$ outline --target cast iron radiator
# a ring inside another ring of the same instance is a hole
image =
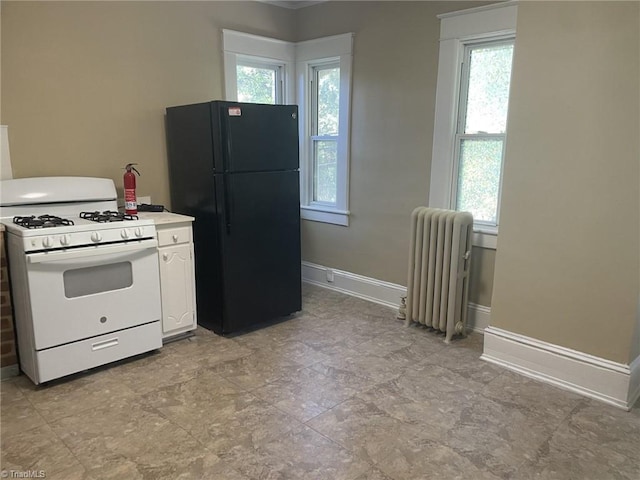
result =
[[[467,320],[468,286],[472,244],[473,218],[471,213],[422,207],[418,207],[412,212],[406,308],[406,326],[415,322],[445,333],[445,343],[449,343],[454,334],[464,334]]]

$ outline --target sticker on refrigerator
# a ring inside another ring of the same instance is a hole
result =
[[[229,116],[241,116],[241,108],[239,107],[229,107],[228,112]]]

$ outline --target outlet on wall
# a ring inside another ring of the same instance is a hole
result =
[[[326,272],[326,276],[327,282],[334,282],[334,274],[333,270],[329,269],[327,269]]]

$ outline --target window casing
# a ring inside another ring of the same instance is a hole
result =
[[[441,15],[440,47],[429,197],[429,206],[448,209],[465,209],[471,203],[483,203],[476,197],[483,192],[479,185],[491,179],[490,204],[484,206],[474,218],[474,245],[493,249],[497,247],[502,170],[506,137],[506,104],[502,106],[502,130],[489,120],[496,115],[489,103],[489,113],[483,118],[482,109],[472,108],[478,115],[467,124],[470,73],[474,52],[481,52],[483,48],[491,48],[505,45],[512,50],[516,32],[517,6],[516,2],[505,2]],[[480,176],[468,169],[479,165],[486,167]],[[508,95],[500,100],[508,101]]]
[[[295,62],[294,56],[295,52],[294,44],[280,40],[224,29],[223,35],[225,86],[225,99],[232,101],[246,101],[257,103],[295,104],[296,97],[293,78]],[[239,73],[256,74],[259,81],[254,82],[260,87],[252,91],[243,87]],[[266,83],[267,78],[272,78],[273,84]],[[271,90],[270,94],[266,95],[265,91]]]
[[[301,196],[301,217],[305,219],[348,226],[349,222],[348,200],[349,194],[349,159],[350,105],[352,50],[353,34],[345,34],[296,44],[296,69],[298,92],[298,103],[300,108]]]

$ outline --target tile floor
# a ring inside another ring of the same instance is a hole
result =
[[[106,479],[279,479],[283,480],[540,479],[577,480],[640,479],[640,408],[627,412],[524,378],[479,360],[483,337],[475,334],[445,347],[440,336],[415,326],[405,328],[390,309],[330,291],[304,285],[304,311],[288,321],[230,339],[199,329],[195,337],[170,344],[158,352],[36,388],[24,376],[1,383],[1,468],[8,478],[18,478],[16,472],[45,472],[47,480]]]

